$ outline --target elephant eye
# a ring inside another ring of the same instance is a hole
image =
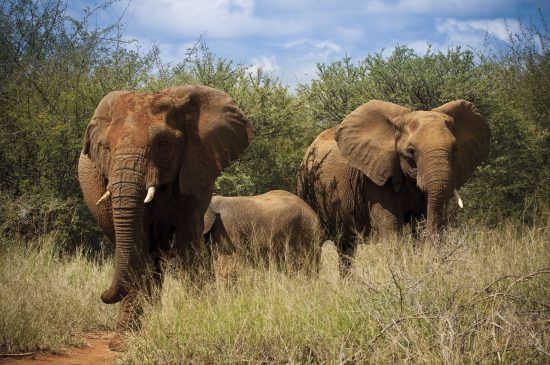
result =
[[[164,139],[160,139],[157,144],[159,146],[157,147],[163,148],[167,146],[168,142]]]
[[[414,147],[410,146],[409,145],[406,149],[406,153],[408,156],[408,157],[412,158],[414,156],[415,152],[415,151]]]

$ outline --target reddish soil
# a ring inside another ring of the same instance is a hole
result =
[[[109,365],[113,364],[116,353],[109,350],[108,343],[113,333],[98,333],[96,334],[88,334],[84,340],[88,345],[80,348],[74,348],[62,355],[42,354],[31,355],[20,358],[0,358],[0,364],[5,365],[9,364],[18,365],[39,365],[43,364],[68,365],[89,365],[87,364]]]

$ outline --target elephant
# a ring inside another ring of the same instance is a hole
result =
[[[455,100],[429,111],[416,111],[385,101],[371,100],[352,112],[336,127],[325,130],[317,137],[307,150],[298,173],[298,193],[318,214],[324,228],[331,237],[336,238],[341,272],[344,276],[348,272],[355,252],[358,233],[367,235],[374,229],[386,235],[388,231],[401,235],[404,224],[422,219],[426,221],[423,237],[436,237],[442,230],[446,203],[454,193],[462,206],[457,190],[464,185],[480,163],[487,159],[489,151],[490,131],[486,122],[472,103],[464,100]],[[413,225],[413,233],[418,236],[418,228]]]
[[[218,195],[213,196],[205,217],[205,223],[204,234],[216,253],[217,258],[239,257],[251,260],[259,259],[265,266],[272,260],[279,269],[301,270],[307,273],[317,272],[319,263],[322,233],[320,222],[316,214],[304,201],[294,194],[281,190],[275,190],[260,195],[250,196],[227,197]]]
[[[78,165],[78,178],[86,204],[103,232],[115,246],[115,268],[110,287],[102,293],[101,300],[107,304],[121,302],[115,335],[109,344],[112,349],[120,348],[125,331],[139,327],[139,317],[142,310],[137,297],[142,292],[151,300],[152,290],[162,286],[164,259],[176,256],[191,272],[199,266],[199,253],[204,252],[202,238],[204,224],[203,218],[210,202],[216,177],[245,150],[256,132],[243,113],[226,93],[209,87],[197,85],[173,86],[157,93],[143,93],[127,91],[113,91],[103,97],[86,129]]]

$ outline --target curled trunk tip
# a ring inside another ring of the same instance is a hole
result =
[[[114,304],[122,300],[128,293],[128,292],[125,288],[121,288],[117,289],[113,287],[110,287],[110,288],[104,291],[101,295],[101,300],[106,304]]]

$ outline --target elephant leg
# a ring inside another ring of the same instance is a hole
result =
[[[170,242],[174,235],[174,230],[165,224],[156,222],[158,223],[149,226],[148,232],[149,238],[149,255],[151,258],[151,268],[149,273],[151,277],[147,282],[147,293],[153,303],[157,303],[162,287],[164,279],[165,264],[167,259],[166,254],[169,250],[170,246]]]
[[[109,343],[109,348],[114,351],[124,351],[126,343],[126,335],[128,331],[132,331],[139,330],[141,326],[140,316],[143,314],[143,308],[137,291],[131,291],[121,300],[119,310],[118,320],[116,325],[115,332]]]
[[[191,281],[200,286],[204,281],[210,281],[214,278],[212,256],[212,250],[206,245],[201,236],[191,240],[185,235],[180,234],[176,231],[176,237],[173,250],[177,261],[181,266],[184,271],[188,274]]]
[[[154,288],[160,292],[161,291],[164,279],[164,263],[165,265],[163,258],[159,257],[153,259],[153,264],[152,283],[154,286]]]
[[[375,202],[370,205],[370,211],[371,225],[380,236],[390,236],[394,235],[401,236],[403,232],[404,217],[397,211],[397,209],[390,204],[383,204],[379,202]]]
[[[411,220],[410,225],[411,223],[411,229],[412,235],[415,240],[419,240],[421,236],[421,228],[423,220],[423,216],[421,215],[417,215],[413,214]]]
[[[181,198],[182,200],[176,211],[177,216],[177,220],[175,224],[175,233],[172,247],[172,251],[183,268],[188,273],[191,280],[199,284],[203,280],[211,281],[214,277],[213,272],[211,245],[206,243],[203,236],[204,220],[204,214],[208,205],[208,201],[204,202],[199,202],[189,198]],[[199,203],[205,205],[203,210],[199,205]]]
[[[297,236],[292,241],[293,253],[292,257],[294,264],[295,270],[304,272],[308,276],[314,277],[318,275],[319,271],[321,255],[321,248],[320,239],[316,233],[311,233],[307,232]]]
[[[309,272],[313,277],[318,277],[320,272],[321,264],[322,248],[320,240],[314,240],[316,241],[311,241],[314,243],[313,252],[310,263]]]
[[[109,343],[110,349],[114,351],[120,351],[124,350],[126,333],[130,331],[138,331],[141,327],[141,317],[143,313],[143,305],[147,303],[154,305],[159,303],[160,299],[160,293],[164,278],[164,271],[165,263],[163,257],[153,257],[148,260],[149,264],[145,272],[139,287],[132,290],[120,301],[119,313],[114,335]]]
[[[234,280],[237,276],[236,268],[238,261],[237,253],[226,254],[220,253],[215,253],[215,259],[213,264],[216,278],[224,282],[230,282]]]
[[[356,250],[357,243],[355,235],[351,232],[345,232],[339,237],[337,245],[337,249],[339,260],[339,269],[341,277],[346,277],[350,272]]]

